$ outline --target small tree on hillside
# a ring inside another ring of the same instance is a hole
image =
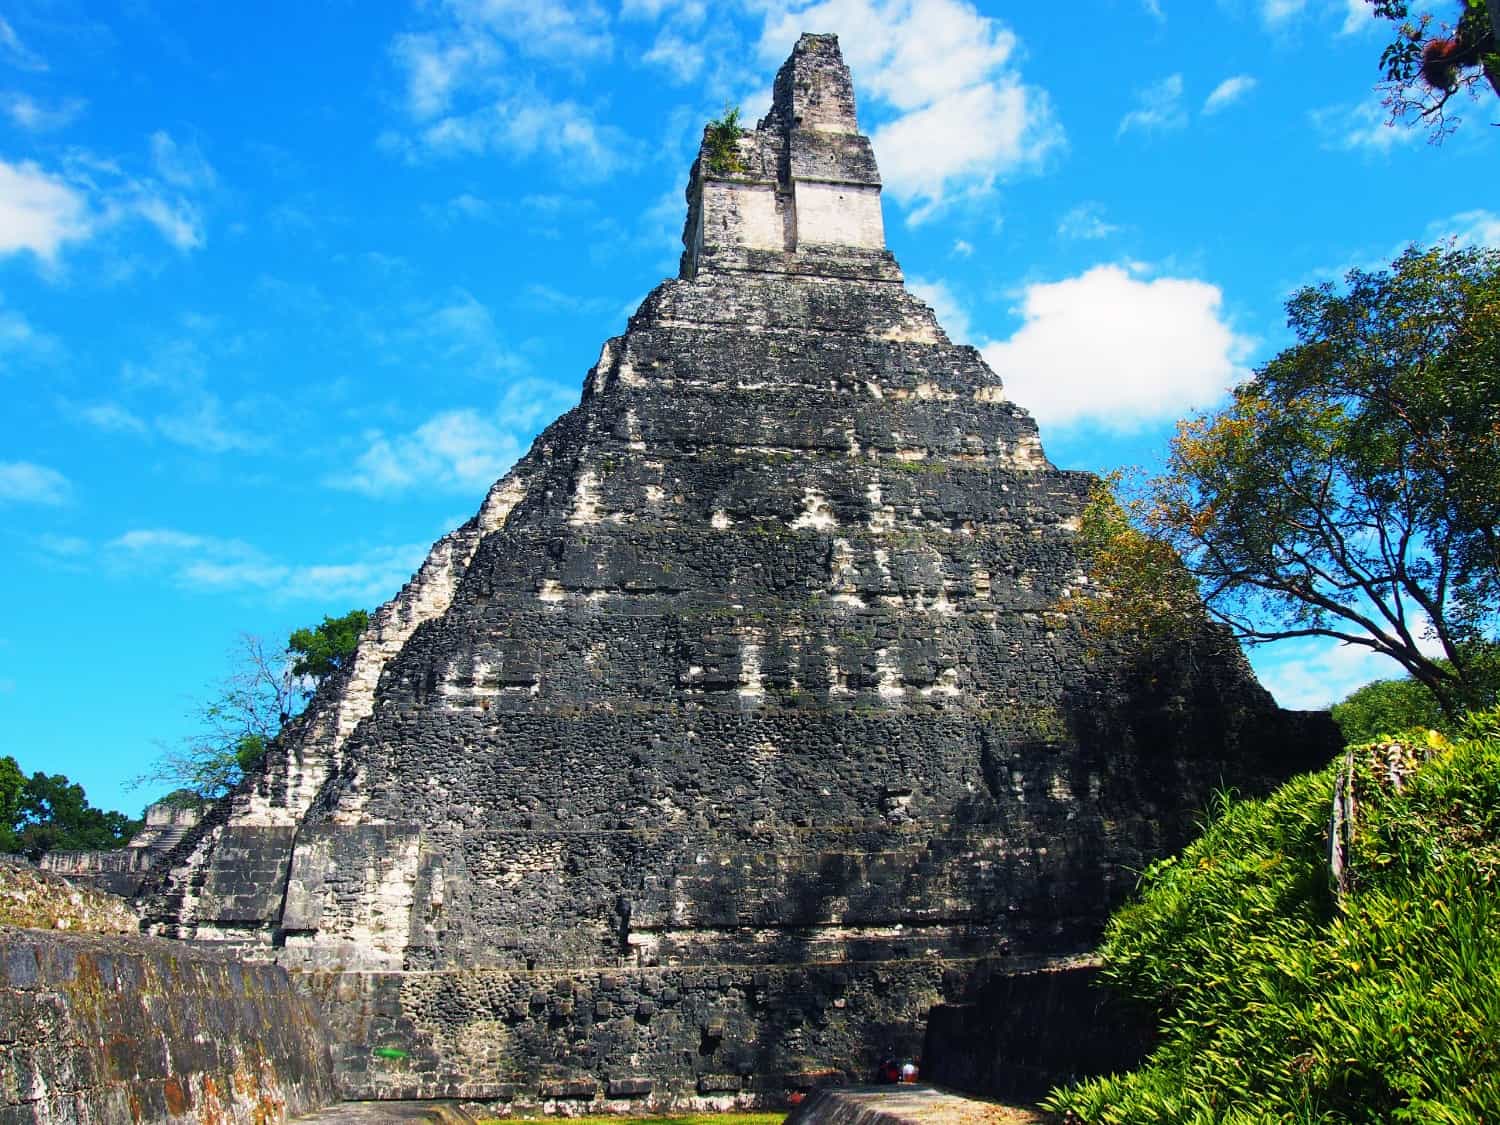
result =
[[[365,610],[355,610],[337,618],[327,617],[317,626],[294,630],[283,653],[269,653],[262,639],[245,633],[232,657],[233,667],[214,697],[195,712],[200,728],[178,747],[165,750],[148,774],[136,779],[137,784],[170,784],[183,787],[203,799],[216,799],[234,788],[262,757],[287,723],[297,715],[324,681],[349,665],[370,617]]]

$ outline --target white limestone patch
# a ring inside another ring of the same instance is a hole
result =
[[[1048,463],[1044,454],[1039,437],[1033,434],[1020,439],[1011,453],[1010,462],[1014,468],[1029,470],[1048,469]]]
[[[1001,403],[1007,401],[1003,388],[997,384],[977,387],[973,394],[974,401],[981,403]]]
[[[582,470],[574,481],[573,504],[567,521],[574,526],[592,525],[600,522],[599,510],[598,481],[597,474],[592,470]]]
[[[941,342],[935,323],[924,319],[910,317],[893,326],[889,327],[879,334],[879,339],[890,342],[908,343],[936,344]]]
[[[631,408],[626,411],[624,420],[628,446],[633,451],[644,451],[646,446],[643,440],[638,418],[635,410]]]
[[[837,522],[829,508],[826,498],[814,489],[809,489],[804,492],[804,510],[789,526],[795,530],[810,529],[820,531],[829,531],[837,527]]]
[[[956,393],[942,388],[933,382],[925,381],[917,383],[913,392],[914,397],[920,400],[950,401],[957,398]]]
[[[877,693],[883,700],[894,701],[903,698],[905,693],[901,675],[893,650],[889,648],[882,648],[876,651],[876,669]]]
[[[727,530],[734,524],[724,509],[716,509],[712,514],[710,522],[710,526],[716,530]]]
[[[544,579],[537,594],[538,600],[544,603],[555,605],[562,603],[566,596],[566,591],[559,582],[553,579]]]
[[[959,696],[961,692],[958,683],[958,673],[956,668],[951,667],[943,670],[935,682],[927,687],[920,689],[920,694],[925,697],[943,696],[950,697]]]
[[[884,399],[884,390],[878,383],[866,380],[864,384],[865,388],[872,398],[877,399]]]
[[[878,187],[797,180],[794,185],[797,244],[847,245],[870,249],[884,249],[885,243]]]
[[[741,663],[739,695],[741,699],[756,702],[764,701],[765,695],[762,678],[761,655],[760,645],[756,643],[745,643],[740,651]]]

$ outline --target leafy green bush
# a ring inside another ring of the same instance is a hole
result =
[[[705,132],[707,166],[710,173],[723,176],[744,173],[746,169],[738,151],[738,142],[746,131],[740,124],[740,111],[738,107],[726,107],[722,117],[709,122]]]
[[[1330,874],[1328,825],[1335,785],[1347,761],[1293,780],[1264,801],[1224,803],[1202,837],[1182,854],[1148,869],[1136,899],[1111,919],[1103,948],[1108,980],[1160,1011],[1162,1038],[1142,1069],[1053,1092],[1045,1106],[1074,1120],[1111,1123],[1500,1122],[1500,710],[1471,715],[1455,745],[1427,731],[1359,747],[1350,752],[1354,818],[1347,836],[1347,890],[1340,895]]]

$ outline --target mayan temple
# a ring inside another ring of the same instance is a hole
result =
[[[1089,950],[1141,866],[1179,845],[1221,784],[1255,792],[1330,753],[1330,727],[1277,709],[1220,630],[1151,657],[1088,643],[1059,606],[1083,583],[1076,529],[1094,477],[1050,465],[1033,422],[973,348],[952,343],[885,247],[877,161],[856,120],[854,89],[834,36],[804,35],[776,78],[771,112],[738,142],[738,161],[713,160],[707,139],[691,172],[680,274],[655,288],[583,380],[581,402],[546,429],[467,523],[437,542],[417,575],[375,616],[350,672],[326,684],[252,777],[189,832],[147,882],[149,928],[160,935],[222,942],[291,969],[328,1011],[346,1097],[464,1097],[493,1103],[674,1105],[767,1102],[829,1078],[862,1078],[889,1052],[917,1053],[932,1005]]]

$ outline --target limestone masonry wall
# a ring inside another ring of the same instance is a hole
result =
[[[293,990],[286,972],[271,964],[242,965],[226,954],[169,941],[137,937],[68,934],[0,927],[0,1125],[272,1125],[332,1101],[335,1094],[325,1029],[311,1001]]]

